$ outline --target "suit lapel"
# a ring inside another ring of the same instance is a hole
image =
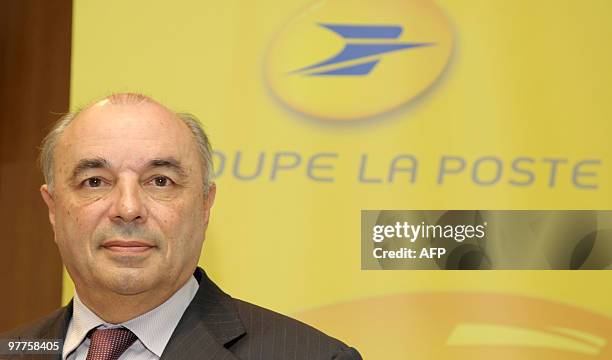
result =
[[[37,337],[41,339],[60,339],[63,341],[65,341],[67,331],[70,320],[72,316],[73,308],[72,299],[69,304],[61,309],[61,311],[57,317],[47,326],[44,327]],[[52,356],[56,360],[62,360],[62,353]],[[47,357],[42,356],[47,359],[52,355],[47,355]]]
[[[245,330],[236,310],[231,297],[221,291],[207,276],[202,269],[198,268],[194,274],[201,285],[193,300],[187,308],[171,337],[162,355],[160,360],[189,359],[218,360],[216,359],[239,360],[226,348],[245,334]]]

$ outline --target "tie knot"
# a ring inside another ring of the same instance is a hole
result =
[[[125,350],[131,346],[136,340],[137,336],[128,329],[124,328],[114,328],[110,329],[95,329],[90,333],[91,341],[86,360],[117,360]]]

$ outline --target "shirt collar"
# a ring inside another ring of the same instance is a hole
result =
[[[159,357],[160,357],[177,325],[186,309],[193,299],[198,290],[199,285],[195,278],[191,276],[185,285],[174,294],[165,302],[156,308],[142,315],[121,324],[133,332],[143,344],[147,348]]]
[[[167,300],[156,308],[131,320],[115,325],[107,323],[99,317],[83,304],[75,290],[73,312],[62,353],[64,359],[81,344],[90,330],[100,326],[109,327],[123,326],[133,332],[147,349],[160,357],[184,312],[195,296],[199,287],[197,280],[192,276],[184,285]]]

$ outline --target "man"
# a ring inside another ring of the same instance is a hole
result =
[[[49,217],[64,264],[75,285],[75,295],[70,304],[32,325],[0,336],[6,339],[63,339],[62,354],[52,358],[66,360],[129,359],[362,359],[357,351],[303,323],[231,297],[220,290],[197,265],[217,188],[211,180],[212,168],[211,149],[206,135],[193,117],[185,114],[176,114],[150,98],[139,94],[124,93],[112,95],[77,113],[63,117],[42,143],[41,161],[46,182],[40,190],[49,211]]]

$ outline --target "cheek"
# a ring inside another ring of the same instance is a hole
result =
[[[94,204],[90,204],[86,206],[80,206],[75,203],[60,203],[56,211],[56,229],[58,241],[63,243],[67,246],[78,246],[87,245],[89,240],[101,218],[103,211],[102,207]]]
[[[157,221],[161,226],[167,240],[170,252],[174,252],[173,247],[178,252],[193,251],[194,245],[201,235],[203,239],[203,208],[196,203],[182,202],[172,204],[172,206],[158,208],[152,211]]]
[[[153,218],[155,223],[159,224],[170,247],[175,246],[177,242],[181,242],[184,237],[187,230],[187,225],[190,221],[190,213],[180,204],[173,204],[170,206],[161,206],[150,209],[149,222]]]

